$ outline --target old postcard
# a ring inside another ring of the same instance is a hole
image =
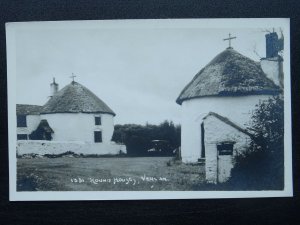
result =
[[[15,201],[40,200],[101,200],[136,199],[240,198],[292,196],[291,100],[290,85],[290,42],[289,19],[166,19],[160,20],[59,21],[55,22],[23,22],[6,24],[8,96],[10,200]]]

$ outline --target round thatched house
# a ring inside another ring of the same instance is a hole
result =
[[[88,89],[82,85],[74,81],[62,89],[56,92],[43,107],[40,113],[42,119],[46,119],[54,132],[52,136],[52,141],[79,141],[98,142],[109,143],[113,134],[114,126],[113,120],[115,113],[100,99]]]
[[[181,139],[181,156],[183,162],[192,162],[205,161],[206,167],[206,177],[208,181],[215,182],[224,182],[230,175],[230,171],[233,165],[232,160],[234,155],[247,148],[251,139],[251,134],[246,131],[245,126],[250,122],[252,113],[256,106],[259,102],[279,93],[281,89],[265,74],[260,64],[242,55],[231,48],[228,48],[218,55],[199,72],[195,76],[186,86],[182,91],[176,101],[182,108]]]
[[[114,129],[114,118],[115,114],[112,109],[87,88],[80,84],[74,81],[59,91],[58,84],[53,80],[51,86],[51,96],[44,106],[17,105],[17,124],[18,154],[39,154],[43,155],[48,154],[62,154],[66,152],[72,152],[78,154],[115,154],[126,153],[126,147],[115,143],[111,141]]]

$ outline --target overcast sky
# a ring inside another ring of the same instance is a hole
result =
[[[42,105],[46,103],[50,94],[50,84],[54,76],[60,89],[71,82],[72,72],[77,76],[75,80],[91,90],[111,108],[116,113],[115,124],[136,123],[143,124],[147,122],[157,124],[167,119],[179,124],[181,115],[180,107],[175,101],[181,91],[197,72],[217,55],[228,47],[228,43],[222,40],[227,37],[229,32],[238,38],[232,41],[233,48],[243,54],[257,61],[265,55],[265,33],[262,28],[252,29],[215,29],[166,27],[120,28],[90,28],[80,29],[73,26],[63,28],[52,26],[48,29],[46,25],[39,29],[29,29],[25,27],[16,33],[17,103]]]

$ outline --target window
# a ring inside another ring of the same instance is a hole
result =
[[[17,115],[17,127],[27,127],[26,116],[27,115]]]
[[[218,155],[233,155],[233,147],[234,143],[232,142],[225,142],[221,143],[217,145]]]
[[[95,125],[101,125],[101,117],[99,116],[95,116]]]
[[[27,134],[17,134],[17,140],[27,140],[28,138]]]
[[[99,143],[102,142],[102,132],[100,131],[94,131],[94,141],[95,143]]]

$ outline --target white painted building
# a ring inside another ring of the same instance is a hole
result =
[[[246,131],[247,125],[250,125],[252,113],[258,103],[267,99],[273,95],[277,95],[282,92],[283,77],[282,68],[282,58],[278,55],[278,51],[269,58],[262,59],[260,64],[229,47],[218,55],[200,71],[182,91],[176,101],[182,108],[181,139],[181,153],[182,161],[186,163],[195,163],[199,161],[204,161],[206,166],[206,178],[208,182],[216,183],[226,181],[230,176],[231,169],[234,165],[234,156],[244,151],[249,145],[251,138],[251,134]],[[267,47],[267,56],[270,55]]]
[[[17,120],[17,139],[20,140],[25,140],[29,139],[29,134],[31,134],[38,126],[41,120],[40,115],[41,109],[42,111],[42,106],[34,105],[23,105],[17,104],[16,108]]]
[[[39,140],[50,141],[57,146],[61,143],[65,147],[67,142],[72,143],[76,143],[81,146],[75,149],[86,149],[87,153],[94,154],[117,154],[120,152],[126,152],[125,146],[116,144],[111,141],[114,129],[114,117],[116,114],[99,98],[84,86],[74,81],[60,90],[58,90],[58,85],[54,80],[51,86],[51,96],[44,106],[23,105],[17,104],[17,140]],[[30,146],[29,142],[34,143],[34,141],[25,142],[21,141],[19,146],[19,150],[28,153]],[[53,149],[49,143],[48,143],[44,148]],[[43,150],[49,154],[52,150]],[[34,146],[38,145],[35,142]],[[88,148],[81,147],[88,146]]]

